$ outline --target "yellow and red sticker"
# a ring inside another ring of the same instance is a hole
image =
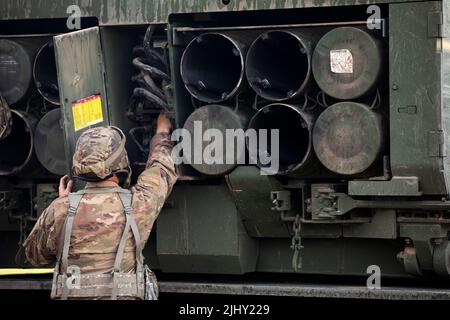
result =
[[[74,130],[77,131],[87,127],[98,123],[103,122],[103,116],[101,98],[101,94],[97,94],[92,96],[79,100],[71,104],[72,110],[73,120],[74,126]]]

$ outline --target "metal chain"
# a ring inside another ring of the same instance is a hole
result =
[[[300,251],[303,247],[301,243],[301,235],[300,237],[301,226],[300,215],[296,215],[293,225],[294,237],[293,235],[292,240],[291,249],[295,251],[294,252],[292,260],[292,266],[295,272],[298,272],[302,267],[302,261]]]

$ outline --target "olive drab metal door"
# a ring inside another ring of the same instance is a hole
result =
[[[72,165],[72,157],[75,147],[77,139],[83,131],[91,127],[101,126],[110,124],[107,109],[104,60],[101,48],[100,31],[98,27],[93,27],[53,37],[54,39],[55,53],[61,104],[64,121],[64,131],[66,144],[65,148],[68,161],[68,173]]]

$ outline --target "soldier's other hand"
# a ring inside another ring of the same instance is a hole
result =
[[[158,117],[157,120],[157,128],[156,133],[170,133],[170,131],[172,127],[170,120],[164,112],[161,112]]]
[[[64,175],[60,180],[59,187],[58,192],[59,190],[59,198],[61,198],[67,196],[71,191],[73,187],[73,180],[69,180],[67,183],[68,177],[68,175]]]

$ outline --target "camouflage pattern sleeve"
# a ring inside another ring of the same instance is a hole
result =
[[[40,266],[45,266],[53,263],[56,261],[57,247],[57,238],[66,217],[68,205],[68,197],[56,199],[48,208],[44,210],[23,245],[27,259],[31,264],[37,267]]]
[[[150,148],[150,154],[149,158],[147,162],[146,169],[157,167],[159,168],[163,179],[165,180],[168,188],[167,195],[171,192],[172,188],[175,183],[177,179],[177,174],[176,174],[173,160],[171,154],[173,146],[170,134],[166,133],[159,133],[154,136],[151,141]]]
[[[137,184],[133,187],[133,192],[142,192],[144,196],[146,195],[157,200],[157,206],[159,211],[170,192],[177,179],[177,175],[175,171],[174,163],[171,154],[173,146],[169,133],[159,133],[154,136],[151,141],[149,158],[146,165],[146,169],[142,172],[138,179]]]

